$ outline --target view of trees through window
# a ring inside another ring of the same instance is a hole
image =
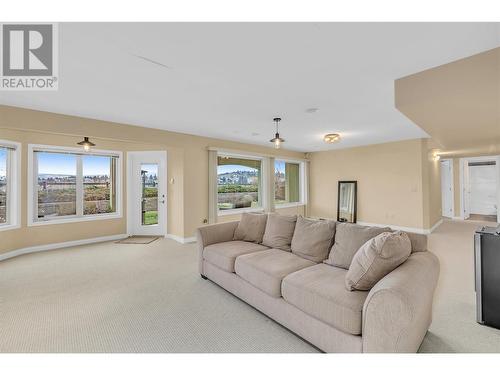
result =
[[[112,177],[115,173],[116,163],[116,159],[108,156],[82,156],[83,175],[84,215],[98,214],[116,212],[116,188]]]
[[[218,190],[218,210],[226,210],[244,208],[252,208],[261,207],[260,199],[261,169],[261,160],[248,159],[220,156],[218,158],[217,176]]]
[[[64,154],[44,152],[36,152],[38,171],[38,218],[46,218],[72,215],[76,215],[76,177],[77,161],[75,155]]]
[[[0,147],[0,224],[4,224],[7,223],[7,177],[8,179],[7,172],[7,159],[9,151],[8,149]]]
[[[116,161],[113,157],[88,155],[81,156],[72,154],[49,152],[35,152],[37,168],[37,210],[36,217],[40,219],[79,215],[91,215],[116,212],[116,188],[115,184],[116,168]],[[83,192],[83,212],[77,212],[77,187]],[[77,164],[80,157],[82,165],[81,176],[77,172]],[[77,186],[77,179],[84,185]]]
[[[300,202],[300,163],[295,163],[276,160],[275,163],[275,179],[274,190],[275,204],[279,204]]]
[[[158,224],[158,164],[142,164],[141,167],[142,199],[142,225],[153,225]]]

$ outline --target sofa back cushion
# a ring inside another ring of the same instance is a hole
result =
[[[280,215],[272,213],[268,215],[267,221],[263,238],[262,244],[269,247],[289,251],[291,250],[291,243],[294,232],[297,219],[297,215]]]
[[[235,230],[233,240],[239,240],[260,243],[262,242],[263,237],[266,225],[267,218],[267,214],[259,213],[243,213],[240,222]]]
[[[308,219],[299,215],[295,228],[291,244],[291,252],[303,258],[316,262],[321,262],[327,258],[335,233],[335,221],[327,220],[322,220]]]
[[[325,263],[348,270],[354,256],[361,246],[369,240],[384,232],[389,232],[392,230],[388,227],[384,228],[364,226],[350,223],[337,223],[335,237],[335,241],[328,258]]]
[[[405,232],[409,238],[411,242],[412,252],[420,252],[427,251],[427,235],[410,232]]]
[[[411,255],[411,242],[407,234],[400,231],[394,232],[386,232],[382,233],[368,241],[356,252],[345,278],[345,285],[348,290],[369,290],[380,280],[405,261]]]

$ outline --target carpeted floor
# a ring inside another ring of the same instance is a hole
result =
[[[287,330],[209,281],[203,280],[198,276],[195,244],[181,245],[171,240],[161,239],[147,245],[130,245],[105,243],[27,255],[0,262],[0,352],[316,352],[314,348]],[[421,348],[422,352],[500,352],[500,331],[475,324],[472,234],[478,223],[462,222],[444,222],[430,237],[430,247],[441,259],[441,277],[437,292],[433,324]]]

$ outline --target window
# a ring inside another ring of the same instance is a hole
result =
[[[247,210],[256,209],[262,209],[262,199],[261,195],[262,187],[262,159],[257,159],[220,155],[217,158],[217,205],[219,212],[223,211],[239,209]]]
[[[0,225],[8,223],[8,204],[7,204],[9,197],[8,187],[9,175],[7,166],[10,158],[9,159],[10,150],[5,147],[0,147]]]
[[[116,158],[108,156],[83,156],[82,160],[83,168],[83,190],[84,202],[83,211],[84,215],[91,215],[116,212]]]
[[[19,170],[20,164],[19,160],[20,154],[20,144],[8,141],[4,141],[0,140],[0,230],[4,230],[13,229],[19,227],[20,221],[20,217],[19,213],[20,207],[19,193],[20,187],[20,175]]]
[[[293,204],[297,204],[302,203],[302,182],[303,168],[301,162],[291,162],[279,160],[275,160],[274,198],[276,205]]]
[[[79,149],[59,148],[51,148],[43,146],[30,146],[32,150],[32,168],[33,185],[33,202],[29,205],[33,208],[30,224],[37,224],[72,220],[77,221],[101,218],[120,217],[119,202],[118,196],[119,190],[120,154],[82,153]]]

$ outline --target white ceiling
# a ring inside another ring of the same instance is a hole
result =
[[[394,108],[394,79],[500,46],[498,24],[456,23],[266,23],[64,23],[59,25],[60,39],[60,66],[59,92],[0,92],[0,104],[10,105],[231,140],[267,145],[274,132],[273,117],[282,116],[281,135],[286,139],[285,148],[301,151],[325,150],[414,138],[427,137],[425,133]],[[322,135],[331,132],[341,133],[341,143],[329,145],[322,142]],[[306,113],[307,108],[319,108],[315,113]]]

